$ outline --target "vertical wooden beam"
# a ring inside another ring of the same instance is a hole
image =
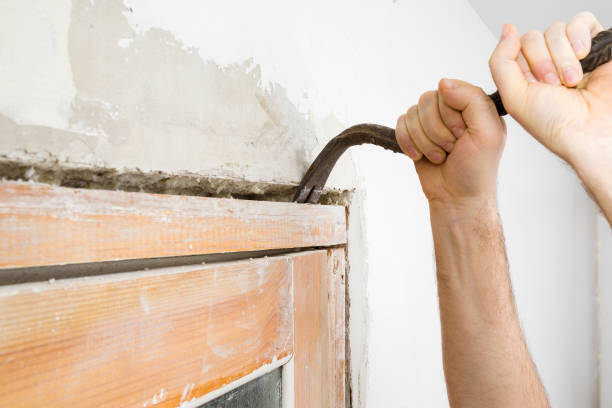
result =
[[[319,407],[342,408],[345,403],[345,253],[342,248],[303,254],[294,259],[294,322],[295,326],[294,341],[295,408]]]

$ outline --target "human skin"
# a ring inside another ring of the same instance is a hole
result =
[[[590,12],[579,13],[569,24],[555,23],[543,34],[533,30],[519,38],[516,27],[505,24],[501,40],[489,61],[492,75],[507,111],[537,140],[572,166],[612,226],[612,62],[601,66],[584,78],[578,60],[587,55],[590,49],[591,37],[602,30],[602,26]],[[580,84],[574,88],[567,87]]]
[[[423,190],[430,204],[431,223],[435,248],[442,334],[443,360],[449,400],[452,407],[514,407],[547,406],[546,396],[523,339],[511,290],[502,232],[496,206],[497,169],[505,141],[506,133],[504,121],[496,113],[494,105],[482,90],[467,83],[455,80],[441,80],[438,91],[424,94],[417,105],[399,118],[396,129],[397,142],[407,154],[417,157],[415,164]],[[413,138],[423,138],[434,133],[450,138],[450,125],[460,120],[466,125],[463,131],[455,140],[450,153],[441,164],[435,164],[415,153]]]
[[[436,259],[442,333],[443,360],[449,400],[452,407],[548,407],[546,395],[521,333],[511,288],[501,226],[498,215],[496,193],[497,171],[506,136],[504,120],[498,117],[492,103],[481,89],[457,80],[441,80],[437,90],[422,94],[418,104],[399,117],[396,129],[397,140],[403,151],[414,160],[423,190],[429,202]],[[499,44],[490,60],[491,70],[507,110],[534,137],[573,166],[610,221],[612,204],[612,63],[596,69],[588,79],[584,79],[579,62],[589,51],[591,38],[602,28],[590,13],[581,13],[567,25],[555,23],[543,35],[531,31],[520,40],[514,26],[506,25]],[[580,83],[580,89],[567,89]]]

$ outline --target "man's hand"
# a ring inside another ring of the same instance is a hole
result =
[[[422,95],[418,103],[398,118],[396,129],[396,138],[403,151],[414,160],[423,190],[430,203],[434,204],[476,208],[495,201],[497,169],[505,141],[505,123],[497,114],[493,103],[481,89],[462,81],[445,79],[440,81],[438,91],[431,91]]]
[[[498,46],[490,58],[490,68],[506,109],[530,134],[550,150],[571,164],[612,222],[612,63],[606,63],[584,78],[579,61],[590,52],[591,38],[602,30],[602,26],[590,12],[579,13],[569,24],[554,23],[543,34],[533,29],[520,38],[514,26],[505,24]]]

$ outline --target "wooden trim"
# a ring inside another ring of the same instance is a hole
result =
[[[267,258],[215,265],[168,268],[159,270],[0,287],[0,407],[44,407],[147,406],[172,407],[206,395],[290,355],[293,350],[292,274],[294,257],[302,264],[311,257],[325,257],[325,250],[310,254]],[[300,276],[308,272],[300,269]]]
[[[294,318],[295,322],[294,349],[295,407],[328,407],[341,408],[345,406],[345,251],[341,248],[297,255],[294,262]]]
[[[160,257],[338,245],[346,243],[345,207],[238,200],[66,188],[32,183],[2,182],[0,189],[0,268],[10,268]]]

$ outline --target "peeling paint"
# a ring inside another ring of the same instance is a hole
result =
[[[148,315],[150,314],[150,307],[148,303],[145,290],[142,291],[140,295],[140,303],[143,311]]]

